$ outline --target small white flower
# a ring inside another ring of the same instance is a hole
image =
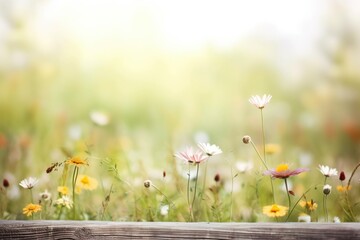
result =
[[[258,108],[260,109],[264,108],[267,103],[269,103],[272,97],[273,96],[269,95],[264,94],[262,98],[258,95],[252,96],[249,100],[250,103],[254,105]]]
[[[209,137],[207,133],[203,131],[199,131],[195,133],[193,137],[195,142],[207,142],[209,141]]]
[[[253,163],[249,161],[250,162],[239,161],[238,163],[237,161],[235,165],[236,167],[239,172],[239,173],[243,173],[247,172],[253,168]]]
[[[326,195],[330,194],[332,186],[328,184],[324,185],[323,189],[323,193]]]
[[[311,222],[311,216],[310,216],[306,214],[301,214],[300,216],[299,214],[298,221],[299,222],[306,222],[307,223]]]
[[[329,166],[319,165],[319,169],[322,174],[327,177],[336,176],[338,173],[336,169],[334,168],[330,168]]]
[[[169,205],[163,205],[165,206],[161,206],[160,210],[160,214],[164,216],[168,215],[169,207]]]
[[[46,189],[45,191],[39,194],[40,198],[44,200],[45,201],[46,201],[50,200],[51,196],[51,192],[50,194]]]
[[[72,209],[71,208],[73,204],[73,203],[69,196],[65,195],[63,195],[63,196],[55,201],[56,206],[57,205],[61,205],[67,207],[68,209]]]
[[[213,156],[219,154],[223,153],[222,152],[222,150],[217,145],[213,144],[212,145],[208,143],[198,143],[198,147],[205,153],[209,156]]]
[[[27,179],[22,180],[19,184],[20,186],[26,189],[31,189],[38,183],[38,179],[34,177],[30,177]]]
[[[81,137],[82,133],[82,129],[80,125],[73,125],[69,127],[68,132],[69,137],[73,140],[79,140]]]
[[[100,126],[104,126],[108,124],[109,123],[109,119],[108,115],[105,114],[105,113],[97,111],[94,111],[90,113],[90,117],[92,121],[96,124]]]
[[[336,216],[335,216],[333,220],[334,223],[341,223],[340,218]]]

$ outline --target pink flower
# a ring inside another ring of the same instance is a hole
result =
[[[304,168],[299,168],[292,170],[288,169],[288,165],[286,164],[279,164],[276,169],[270,169],[264,172],[265,175],[271,175],[271,177],[284,179],[289,177],[292,176],[297,175],[303,172],[308,171],[308,169]]]
[[[200,151],[193,152],[195,151],[190,147],[188,147],[185,151],[179,152],[175,154],[175,158],[176,157],[189,163],[200,163],[208,158],[209,157],[202,152]]]

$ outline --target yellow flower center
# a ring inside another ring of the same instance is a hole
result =
[[[38,207],[35,205],[31,205],[28,207],[28,211],[33,211],[37,209]]]
[[[288,170],[288,164],[281,164],[276,167],[276,172],[280,172]]]
[[[85,185],[89,185],[90,181],[88,177],[86,176],[85,176],[81,179],[81,183]]]
[[[270,208],[270,212],[275,213],[276,213],[281,210],[280,209],[277,205],[272,205],[271,210]]]

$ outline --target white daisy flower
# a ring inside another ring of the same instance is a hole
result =
[[[327,177],[336,176],[338,173],[336,169],[334,168],[330,168],[329,166],[319,165],[319,169],[322,174]]]
[[[26,189],[31,189],[37,184],[39,180],[37,178],[33,177],[30,177],[27,179],[22,180],[19,184],[20,186]]]
[[[310,216],[306,214],[302,214],[298,216],[298,222],[304,222],[308,223],[311,222],[311,216]]]
[[[333,220],[334,223],[341,223],[341,221],[339,217],[335,216]]]
[[[163,205],[165,206],[161,206],[160,209],[160,214],[164,216],[168,215],[169,207],[169,205]]]
[[[264,94],[262,98],[258,95],[252,96],[251,97],[249,100],[250,103],[254,105],[258,108],[261,109],[265,107],[265,105],[269,103],[272,97],[273,96]]]
[[[208,143],[198,143],[198,147],[205,153],[209,156],[218,155],[216,154],[221,154],[222,152],[222,150],[217,145],[213,144],[212,145]]]
[[[65,195],[63,195],[63,196],[55,201],[56,206],[57,205],[61,205],[67,207],[68,209],[72,209],[71,208],[73,204],[73,203],[69,196]]]
[[[90,119],[96,124],[100,126],[104,126],[108,124],[110,120],[108,115],[102,112],[98,111],[94,111],[90,113]]]
[[[51,199],[51,193],[48,192],[48,190],[45,190],[45,191],[39,194],[40,198],[44,200],[45,201],[47,201]]]
[[[239,172],[240,173],[244,173],[250,171],[253,167],[253,163],[249,161],[245,162],[246,161],[239,161],[235,163],[236,168]]]

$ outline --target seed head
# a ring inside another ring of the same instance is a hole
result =
[[[329,195],[331,191],[332,186],[331,186],[327,184],[323,187],[323,192],[325,195]]]
[[[242,140],[243,140],[243,143],[247,144],[251,141],[251,137],[247,135],[245,135]]]
[[[144,187],[146,188],[150,188],[150,187],[152,184],[153,183],[149,180],[145,180],[144,183]]]

